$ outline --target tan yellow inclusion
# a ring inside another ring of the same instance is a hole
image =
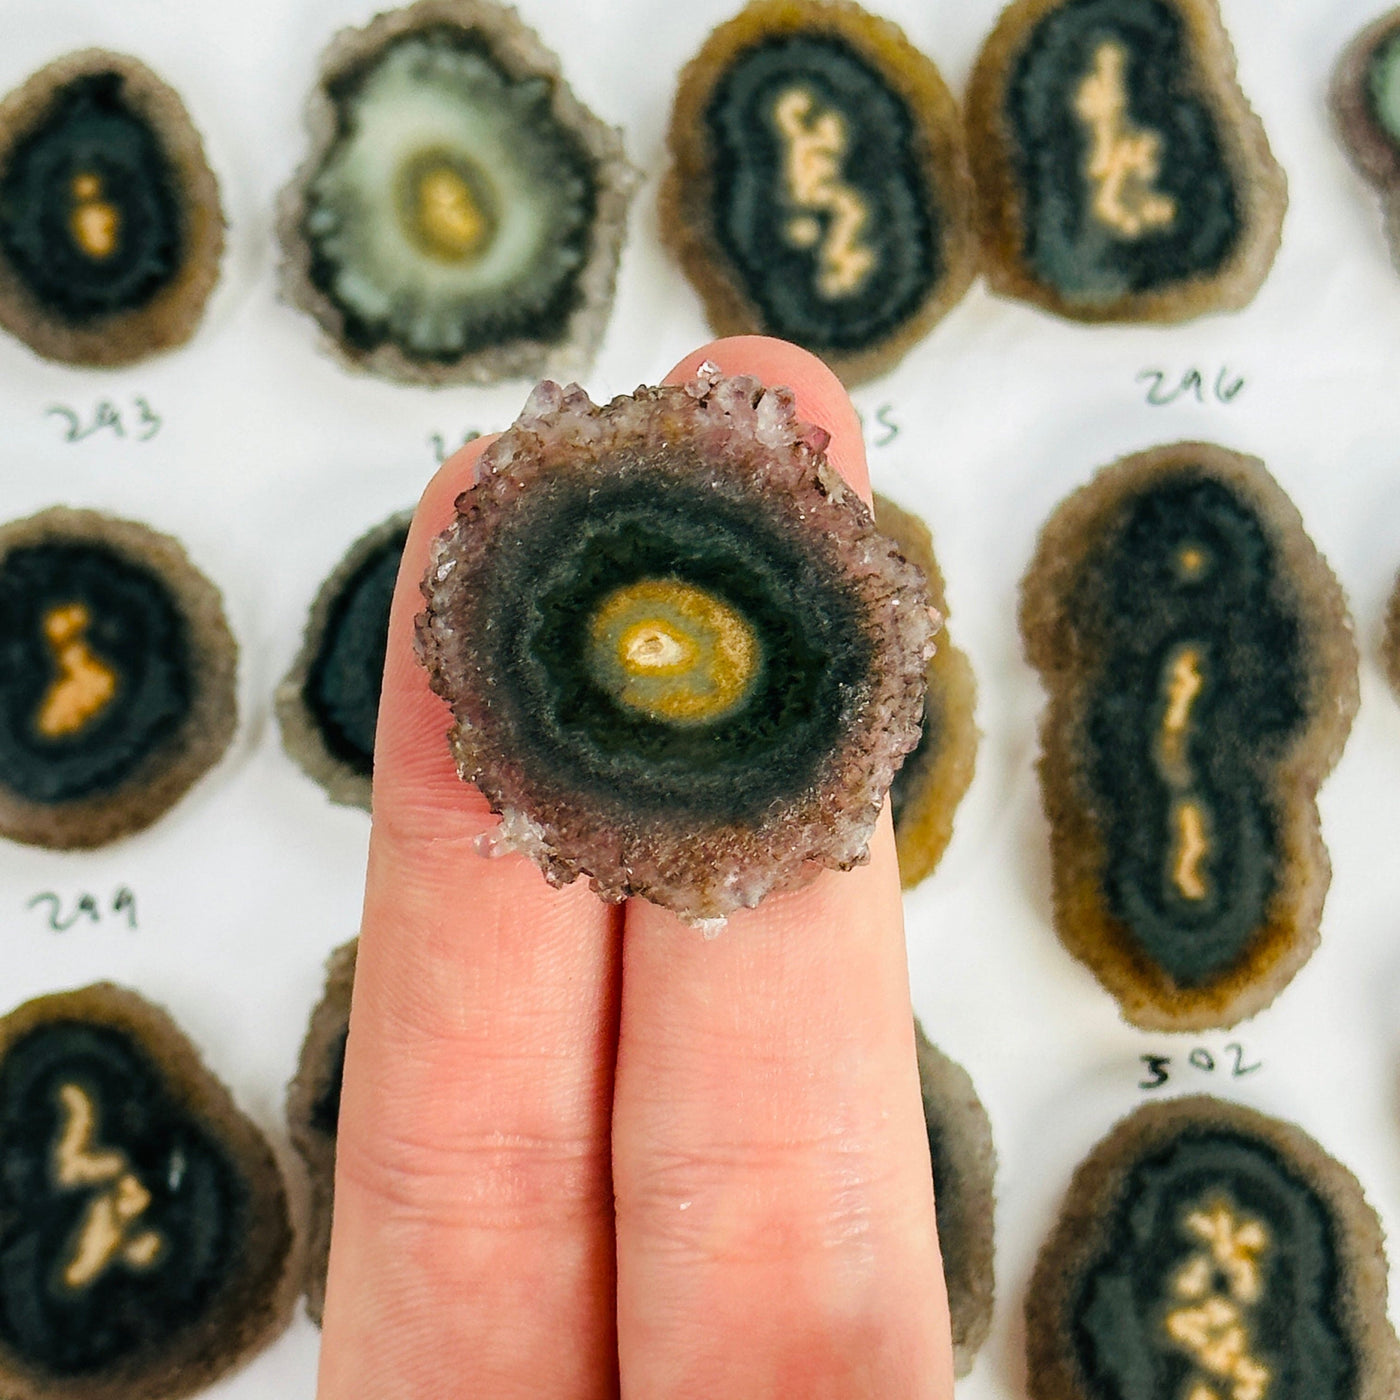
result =
[[[96,174],[82,173],[75,176],[70,187],[73,205],[69,221],[69,229],[75,243],[86,256],[99,261],[107,259],[118,249],[121,215],[117,207],[103,197],[102,181]]]
[[[751,628],[738,612],[710,592],[674,579],[644,579],[613,591],[602,603],[590,623],[590,643],[598,651],[603,673],[620,679],[613,691],[624,704],[673,723],[701,723],[716,719],[735,709],[747,695],[759,668],[759,648]]]
[[[1198,804],[1189,801],[1175,804],[1176,843],[1173,867],[1173,880],[1181,894],[1187,899],[1198,901],[1206,897],[1208,890],[1200,871],[1200,862],[1209,851],[1209,843],[1206,838],[1204,820]]]
[[[1176,201],[1152,188],[1160,173],[1161,139],[1158,133],[1131,128],[1126,118],[1127,100],[1124,72],[1128,55],[1122,46],[1107,40],[1096,49],[1093,71],[1081,83],[1075,97],[1075,111],[1090,129],[1092,143],[1086,174],[1096,188],[1092,208],[1097,217],[1124,238],[1135,239],[1154,230],[1169,226],[1176,218]]]
[[[1204,551],[1194,546],[1187,546],[1181,550],[1178,556],[1178,561],[1182,571],[1187,577],[1193,579],[1199,576],[1205,567],[1206,559]]]
[[[820,242],[818,288],[824,296],[834,298],[855,293],[878,262],[874,251],[862,239],[869,220],[869,208],[858,192],[841,179],[841,159],[848,145],[847,125],[839,113],[827,110],[814,115],[815,100],[808,90],[798,87],[785,90],[774,105],[774,119],[785,142],[784,177],[789,197],[798,208],[831,215],[824,241],[820,221],[812,214],[801,215],[787,222],[786,236],[796,247],[811,248]]]
[[[1161,754],[1163,763],[1173,777],[1177,777],[1184,766],[1185,741],[1194,704],[1204,686],[1199,653],[1194,647],[1187,647],[1178,652],[1173,662],[1168,683],[1167,709],[1163,721],[1161,737]]]
[[[400,205],[408,233],[423,251],[442,261],[459,262],[476,256],[495,233],[495,221],[478,181],[471,176],[463,161],[450,152],[427,151],[408,163],[401,178]]]
[[[1250,1354],[1251,1339],[1243,1306],[1260,1302],[1263,1290],[1258,1258],[1269,1246],[1269,1237],[1261,1221],[1240,1216],[1225,1200],[1216,1200],[1186,1216],[1185,1225],[1207,1248],[1190,1256],[1173,1277],[1172,1290],[1183,1303],[1167,1313],[1165,1324],[1169,1337],[1186,1351],[1213,1380],[1196,1380],[1186,1400],[1265,1400],[1271,1379],[1270,1370]],[[1217,1271],[1226,1278],[1226,1293],[1213,1290]],[[1215,1381],[1225,1382],[1225,1388],[1217,1388]]]
[[[130,1237],[129,1228],[144,1212],[152,1201],[149,1192],[128,1168],[127,1158],[118,1151],[95,1148],[96,1110],[87,1091],[72,1083],[60,1087],[59,1096],[64,1112],[64,1124],[54,1151],[54,1173],[62,1187],[101,1185],[108,1187],[91,1198],[80,1227],[75,1252],[63,1271],[64,1282],[73,1289],[85,1288],[103,1273],[118,1254],[132,1268],[143,1269],[153,1265],[164,1243],[158,1233],[148,1230]]]
[[[90,622],[88,609],[81,602],[56,606],[44,615],[42,626],[58,670],[41,703],[37,721],[39,732],[49,738],[62,738],[78,732],[109,704],[116,693],[117,677],[115,671],[94,655],[83,636]]]

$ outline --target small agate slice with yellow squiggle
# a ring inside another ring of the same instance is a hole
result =
[[[477,382],[577,368],[589,360],[606,323],[634,172],[624,158],[620,136],[581,106],[560,78],[557,60],[510,10],[479,0],[422,0],[414,6],[380,16],[362,31],[347,31],[330,47],[310,113],[315,148],[283,200],[284,294],[318,320],[342,358],[354,366],[413,383]]]
[[[844,870],[867,859],[869,838],[897,767],[919,739],[927,663],[937,622],[925,599],[922,574],[874,527],[870,511],[825,461],[826,432],[796,419],[792,394],[706,366],[684,386],[645,388],[599,408],[579,388],[540,384],[517,421],[481,458],[477,483],[457,500],[457,521],[436,541],[423,590],[428,610],[418,619],[418,647],[434,688],[454,709],[451,746],[463,778],[478,785],[503,820],[492,842],[531,855],[554,885],[585,876],[606,901],[642,896],[702,925],[757,903],[771,890],[798,885],[819,865]]]

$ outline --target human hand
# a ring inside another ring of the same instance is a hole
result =
[[[645,900],[605,906],[581,883],[555,891],[523,857],[481,860],[474,843],[496,823],[480,793],[458,780],[444,738],[451,718],[414,658],[410,640],[430,541],[447,526],[486,439],[454,455],[426,490],[410,532],[394,601],[376,747],[373,831],[340,1117],[334,1223],[319,1383],[319,1400],[447,1400],[451,1395],[583,1400],[611,1397],[944,1400],[952,1394],[951,1347],[915,1058],[897,867],[888,806],[871,841],[871,862],[848,873],[823,871],[807,886],[736,914],[712,941]],[[688,379],[703,360],[795,390],[798,416],[830,431],[829,460],[868,501],[869,485],[858,419],[838,380],[807,353],[752,336],[713,343],[681,362],[667,382]]]

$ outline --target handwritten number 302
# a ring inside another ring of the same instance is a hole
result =
[[[1139,1089],[1154,1089],[1165,1085],[1170,1079],[1171,1056],[1143,1054],[1140,1058],[1150,1078],[1140,1081]],[[1233,1061],[1228,1070],[1231,1078],[1243,1077],[1260,1069],[1263,1062],[1246,1063],[1244,1047],[1239,1043],[1233,1042],[1225,1045],[1225,1055]],[[1189,1065],[1202,1072],[1211,1073],[1223,1067],[1205,1047],[1195,1047],[1187,1058]]]

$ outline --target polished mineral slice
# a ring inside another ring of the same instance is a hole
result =
[[[223,755],[236,728],[236,645],[226,622],[218,589],[191,564],[178,542],[141,524],[90,511],[58,507],[0,527],[0,836],[55,848],[91,848],[144,828],[162,815]]]
[[[1333,115],[1346,149],[1357,169],[1380,191],[1385,211],[1386,229],[1395,263],[1400,267],[1400,9],[1395,9],[1370,24],[1345,50],[1334,72],[1331,97]]]
[[[338,947],[328,958],[323,996],[312,1013],[301,1051],[297,1075],[289,1087],[286,1112],[290,1139],[305,1164],[310,1193],[304,1285],[307,1313],[320,1326],[324,1311],[334,1194],[334,1180],[342,1085],[358,945],[358,937]]]
[[[916,1019],[915,1034],[921,1092],[934,1184],[937,1228],[952,1328],[955,1371],[960,1378],[969,1372],[991,1327],[995,1288],[995,1179],[997,1162],[990,1121],[967,1071],[931,1043]]]
[[[1264,281],[1280,243],[1287,184],[1260,122],[1237,85],[1233,50],[1215,0],[1014,0],[1003,13],[977,61],[966,98],[970,157],[978,194],[984,269],[994,292],[1024,299],[1063,316],[1091,322],[1126,320],[1173,322],[1246,305]]]
[[[1400,697],[1400,577],[1397,578],[1388,608],[1383,649],[1383,658],[1387,675],[1396,694]]]
[[[193,333],[218,274],[224,232],[217,185],[206,161],[200,139],[178,95],[142,64],[121,54],[89,50],[65,56],[38,72],[0,104],[0,324],[47,358],[81,365],[124,365],[181,344]]]
[[[1077,1169],[1054,1230],[1040,1252],[1026,1301],[1028,1395],[1043,1400],[1389,1400],[1400,1381],[1400,1348],[1387,1318],[1387,1270],[1380,1223],[1354,1175],[1293,1124],[1205,1095],[1146,1104],[1117,1125]]]
[[[715,30],[681,74],[668,137],[672,163],[661,189],[661,232],[703,299],[710,324],[721,334],[762,333],[787,339],[819,354],[850,385],[887,371],[963,297],[976,273],[977,255],[971,182],[958,107],[933,63],[892,23],[847,0],[755,0]]]
[[[198,1052],[166,1013],[132,992],[108,983],[30,1000],[0,1020],[0,1391],[10,1400],[118,1400],[121,1396],[168,1400],[202,1390],[277,1336],[290,1317],[297,1278],[289,1266],[295,1237],[281,1173],[267,1140],[201,1061]]]
[[[323,584],[312,604],[299,654],[277,691],[276,708],[285,749],[324,789],[333,801],[369,809],[374,743],[386,650],[390,608],[411,514],[401,511],[359,537]]]
[[[869,510],[825,461],[826,432],[795,419],[792,394],[706,366],[684,386],[645,388],[599,408],[576,386],[538,385],[517,423],[482,455],[477,483],[457,500],[458,518],[433,547],[417,641],[434,689],[453,706],[451,745],[463,778],[476,783],[503,818],[496,841],[531,855],[556,885],[586,874],[604,900],[641,895],[696,922],[719,919],[775,889],[799,884],[814,864],[844,870],[867,859],[869,837],[895,770],[917,739],[935,621],[924,599],[922,575],[874,527]]]
[[[946,625],[927,670],[927,691],[919,742],[896,775],[890,791],[902,885],[909,890],[933,872],[952,836],[955,813],[973,778],[978,740],[975,718],[976,682],[967,656],[949,642]],[[877,526],[894,541],[901,553],[925,573],[930,604],[946,619],[943,578],[934,554],[931,533],[921,520],[877,494],[874,504]]]
[[[397,379],[425,383],[473,382],[576,369],[589,361],[607,320],[634,174],[623,153],[620,135],[583,108],[561,79],[557,60],[511,10],[484,0],[421,0],[338,37],[330,48],[310,108],[313,151],[282,199],[283,285],[287,300],[313,314],[346,363]]]
[[[1051,828],[1057,932],[1068,948],[1094,970],[1135,1025],[1177,1030],[1230,1025],[1267,1005],[1313,952],[1330,873],[1316,802],[1317,789],[1340,755],[1358,704],[1356,647],[1342,589],[1305,531],[1298,512],[1260,462],[1208,443],[1180,443],[1137,454],[1106,469],[1061,505],[1044,529],[1022,587],[1021,626],[1028,654],[1051,696],[1042,724],[1041,789]]]

